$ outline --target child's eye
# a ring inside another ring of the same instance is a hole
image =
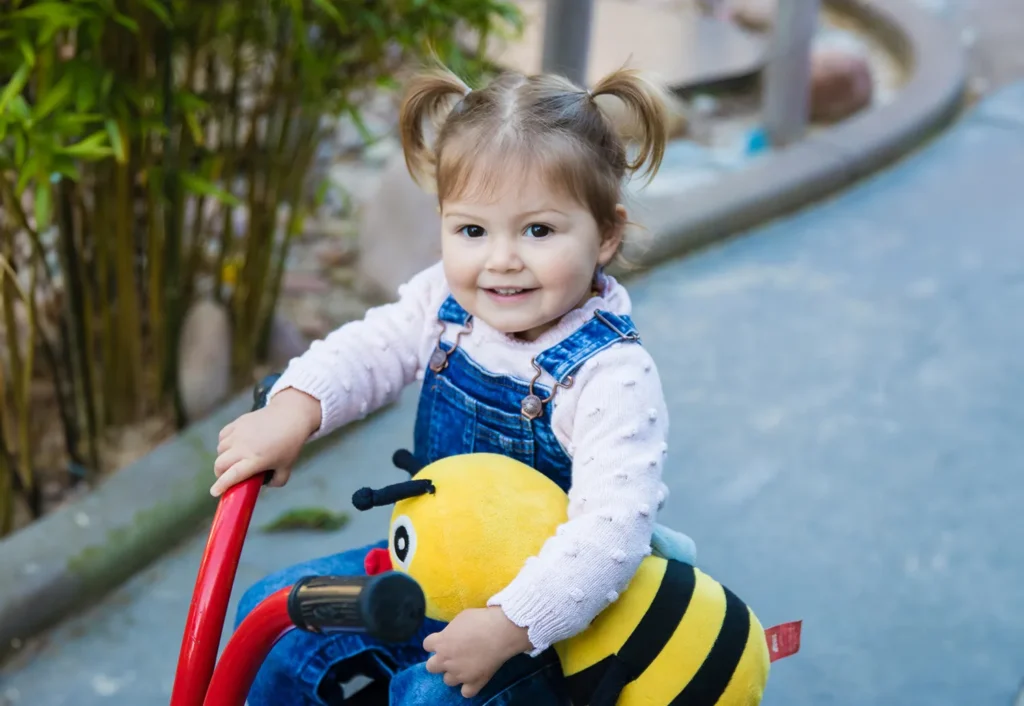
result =
[[[543,238],[551,234],[552,230],[550,227],[542,224],[532,224],[527,229],[527,234],[532,237],[537,238]]]
[[[475,225],[468,225],[461,228],[457,231],[470,238],[478,238],[484,236],[486,232],[482,227]]]

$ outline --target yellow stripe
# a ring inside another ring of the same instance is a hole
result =
[[[660,655],[644,672],[638,679],[626,686],[618,702],[619,706],[628,706],[632,704],[669,703],[689,683],[708,655],[720,631],[725,615],[725,592],[720,584],[696,569],[696,582],[693,595],[688,610]]]
[[[769,670],[769,654],[765,637],[764,629],[752,611],[748,609],[750,616],[750,630],[746,647],[729,683],[718,702],[718,706],[757,706],[761,701]]]
[[[561,661],[564,674],[568,676],[584,670],[618,651],[635,629],[650,606],[665,574],[667,563],[663,558],[647,557],[641,564],[626,590],[617,601],[604,610],[584,632],[571,639],[556,644],[556,649]]]

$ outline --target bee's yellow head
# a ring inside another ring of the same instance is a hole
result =
[[[555,483],[533,468],[502,455],[480,453],[452,456],[417,470],[408,452],[398,452],[395,463],[414,474],[412,480],[377,490],[361,489],[352,499],[358,510],[394,503],[389,536],[388,558],[369,571],[392,569],[406,572],[419,582],[426,597],[428,617],[448,622],[464,609],[485,607],[487,600],[510,583],[516,577],[526,559],[537,554],[546,540],[554,535],[558,526],[567,520],[567,496]]]

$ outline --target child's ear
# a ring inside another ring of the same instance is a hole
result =
[[[625,230],[628,220],[628,215],[626,209],[622,204],[618,204],[615,209],[615,225],[604,233],[599,251],[598,262],[602,267],[607,265],[612,261],[619,250],[623,240]]]

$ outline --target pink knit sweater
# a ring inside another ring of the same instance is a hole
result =
[[[527,629],[536,654],[556,642],[580,633],[629,583],[643,557],[651,553],[650,544],[656,513],[668,493],[660,477],[667,448],[668,418],[659,376],[652,358],[641,345],[618,343],[592,357],[577,373],[573,387],[559,390],[553,400],[552,429],[573,462],[567,521],[534,557],[530,558],[513,582],[488,602],[501,607],[511,621]],[[450,292],[440,262],[415,276],[399,289],[399,301],[369,310],[364,319],[349,323],[313,344],[305,354],[291,362],[271,394],[292,386],[321,401],[322,421],[317,436],[326,434],[395,400],[403,387],[421,378],[441,328],[435,314]],[[590,319],[597,308],[621,315],[630,314],[631,304],[627,291],[610,276],[605,276],[601,293],[564,317],[535,341],[527,342],[502,334],[476,318],[472,332],[460,338],[459,346],[484,369],[528,381],[534,376],[531,358],[560,341]],[[445,340],[452,340],[458,328],[449,325]],[[545,374],[539,382],[551,387],[553,381]]]

